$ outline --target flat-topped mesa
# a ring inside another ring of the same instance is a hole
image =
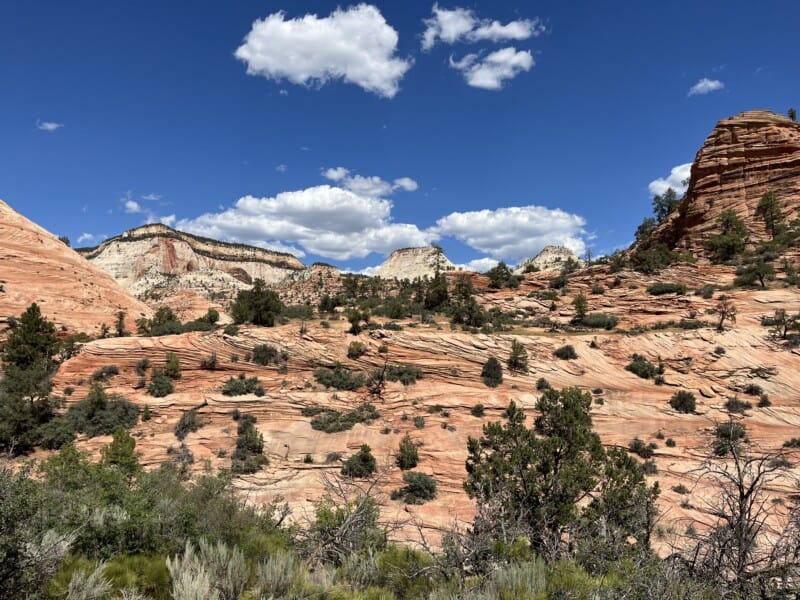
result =
[[[753,110],[719,121],[698,152],[692,166],[689,187],[677,210],[654,233],[657,239],[682,252],[689,252],[699,257],[707,257],[704,242],[709,236],[719,232],[717,220],[723,211],[732,210],[743,220],[750,232],[750,241],[757,242],[770,238],[763,221],[757,214],[757,206],[765,192],[776,192],[781,211],[787,221],[797,218],[800,205],[800,124],[768,110]]]
[[[0,199],[0,332],[5,329],[6,319],[11,316],[19,316],[33,301],[38,304],[44,316],[61,328],[98,335],[103,324],[113,328],[119,312],[126,313],[125,326],[128,331],[135,330],[135,319],[152,314],[150,308],[132,296],[100,268],[89,263],[52,234],[24,217]]]
[[[102,243],[98,247],[79,250],[87,259],[107,272],[124,287],[139,298],[170,302],[170,297],[187,290],[206,300],[228,300],[236,295],[238,290],[250,286],[255,279],[261,279],[270,284],[277,284],[289,274],[304,270],[303,264],[293,255],[251,246],[217,241],[178,231],[161,224],[150,224],[127,231]]]
[[[441,248],[437,246],[427,246],[423,247],[405,248],[393,251],[383,264],[376,270],[375,275],[387,279],[412,279],[425,277],[433,277],[437,271],[444,272],[456,270],[456,266],[445,256]]]
[[[535,257],[524,260],[513,270],[514,274],[521,274],[527,271],[534,270],[546,271],[547,270],[556,270],[560,269],[571,259],[579,265],[584,263],[568,248],[561,246],[548,245],[543,248]]]

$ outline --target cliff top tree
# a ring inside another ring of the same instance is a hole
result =
[[[654,214],[659,224],[666,220],[667,216],[676,209],[680,201],[676,192],[673,188],[669,187],[662,195],[655,195],[652,202]]]

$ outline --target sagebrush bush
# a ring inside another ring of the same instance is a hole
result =
[[[428,475],[420,472],[408,472],[403,475],[403,480],[406,485],[392,492],[391,497],[394,500],[401,499],[408,504],[422,504],[435,498],[437,491],[436,481]]]
[[[407,470],[415,468],[419,461],[419,455],[417,447],[407,433],[403,438],[400,443],[396,460],[397,465],[402,470]]]
[[[196,409],[191,409],[183,412],[176,425],[174,430],[174,434],[177,439],[182,441],[191,432],[195,432],[201,428],[203,424],[198,414]]]
[[[671,397],[669,403],[673,409],[686,414],[695,412],[696,408],[696,400],[694,394],[685,390],[680,390]]]
[[[342,475],[353,478],[365,478],[371,475],[376,471],[377,465],[376,458],[372,455],[370,446],[364,443],[358,452],[347,459],[343,465],[341,471]]]
[[[314,377],[316,381],[327,388],[333,388],[339,390],[352,391],[364,386],[366,382],[366,378],[364,374],[359,372],[351,372],[340,364],[337,363],[333,368],[320,367],[314,371]]]
[[[647,287],[647,292],[652,295],[662,295],[672,293],[682,295],[686,294],[687,289],[685,285],[677,283],[661,282],[656,282]]]
[[[487,360],[482,369],[481,376],[484,383],[487,387],[491,387],[493,388],[498,386],[503,382],[502,366],[498,359],[492,356]]]
[[[557,358],[564,360],[568,360],[577,359],[578,357],[577,353],[572,345],[564,345],[555,350],[553,353]]]

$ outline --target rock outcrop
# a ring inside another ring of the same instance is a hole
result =
[[[682,252],[689,252],[698,257],[706,257],[703,241],[718,231],[717,219],[723,211],[732,210],[743,220],[751,233],[751,241],[761,241],[769,238],[762,220],[755,212],[763,193],[773,192],[777,194],[781,210],[787,221],[798,217],[800,206],[800,124],[780,115],[764,110],[753,110],[719,121],[697,154],[692,167],[689,187],[677,210],[654,233],[657,239]]]
[[[412,279],[425,277],[432,277],[437,270],[441,272],[451,271],[456,269],[455,265],[443,254],[442,249],[436,246],[425,246],[427,247],[406,248],[395,250],[377,270],[375,275],[385,279]]]
[[[121,235],[107,240],[97,247],[78,250],[90,261],[107,272],[124,287],[139,298],[168,304],[181,313],[182,304],[187,302],[187,292],[193,292],[196,301],[188,302],[205,308],[209,302],[220,301],[224,304],[232,298],[239,289],[248,288],[257,277],[269,284],[275,284],[291,274],[304,270],[303,264],[294,256],[245,245],[227,243],[208,239],[181,232],[160,224],[151,224],[127,231]]]
[[[571,259],[581,266],[583,263],[568,247],[548,245],[543,248],[535,257],[527,259],[522,262],[513,270],[514,274],[521,274],[528,270],[555,270],[560,269],[567,261]]]
[[[135,331],[135,320],[152,312],[145,304],[133,298],[111,277],[101,269],[88,262],[52,234],[24,217],[0,199],[0,330],[5,329],[6,317],[19,315],[33,302],[38,303],[44,316],[60,327],[65,327],[69,330],[98,334],[103,323],[113,328],[119,310],[126,313],[126,329]]]

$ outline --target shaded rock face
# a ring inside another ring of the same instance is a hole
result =
[[[47,231],[24,217],[0,199],[0,330],[4,329],[7,316],[18,316],[33,302],[38,303],[44,316],[60,327],[97,335],[103,322],[113,328],[119,310],[126,313],[126,329],[135,331],[135,320],[152,312],[145,304],[133,298],[106,272],[90,263]]]
[[[756,213],[757,205],[765,192],[776,192],[784,217],[788,220],[798,217],[800,206],[800,125],[786,117],[764,110],[754,110],[719,121],[698,152],[692,166],[690,185],[678,209],[655,233],[658,239],[681,251],[690,252],[699,257],[706,257],[703,241],[718,231],[717,220],[722,212],[731,209],[744,221],[751,233],[751,241],[760,241],[770,238],[761,219]]]
[[[530,266],[537,268],[539,270],[556,270],[561,268],[570,258],[579,264],[583,262],[567,247],[547,245],[535,257],[527,259],[518,265],[514,270],[514,274],[522,274]]]
[[[257,277],[269,284],[276,284],[288,276],[305,268],[294,256],[245,245],[224,243],[195,236],[174,230],[161,224],[153,224],[134,229],[106,241],[98,247],[79,250],[87,259],[107,272],[124,287],[137,297],[171,304],[180,291],[183,298],[188,290],[197,296],[197,305],[205,304],[209,301],[230,300],[238,290],[249,287]],[[174,306],[179,312],[182,307]]]
[[[445,256],[440,248],[433,246],[409,248],[395,250],[377,270],[375,275],[387,279],[411,279],[426,277],[433,277],[437,269],[442,272],[455,270],[455,265]]]

